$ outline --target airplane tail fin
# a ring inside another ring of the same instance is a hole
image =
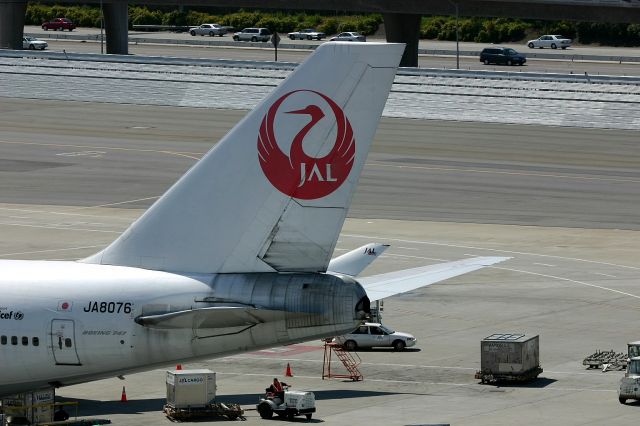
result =
[[[331,260],[327,268],[327,273],[337,273],[347,275],[354,277],[358,275],[385,251],[389,248],[389,244],[375,243],[370,243],[368,244],[348,252]]]
[[[139,267],[158,270],[209,273],[295,271],[325,271],[334,248],[374,135],[404,48],[403,44],[330,42],[322,45],[264,100],[241,121],[111,245],[82,262]]]

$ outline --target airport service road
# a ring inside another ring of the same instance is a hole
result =
[[[220,400],[242,403],[249,410],[272,377],[282,376],[289,362],[296,377],[289,380],[296,388],[314,390],[318,398],[316,418],[329,425],[375,424],[538,425],[631,424],[637,420],[637,404],[619,405],[616,393],[620,372],[585,371],[580,360],[597,349],[623,351],[627,341],[637,340],[640,272],[638,226],[638,133],[631,131],[397,119],[383,119],[350,215],[339,240],[336,255],[370,241],[391,242],[392,248],[365,273],[372,274],[471,256],[502,255],[513,258],[495,267],[385,301],[385,322],[391,327],[414,334],[420,340],[416,350],[399,353],[388,351],[362,351],[364,382],[321,381],[322,350],[317,342],[184,366],[188,368],[207,367],[217,371]],[[77,259],[95,252],[113,240],[151,202],[243,115],[240,111],[1,98],[0,109],[0,259]],[[61,389],[57,395],[80,401],[80,415],[112,419],[113,424],[151,426],[170,423],[160,412],[165,392],[162,370]],[[542,379],[529,386],[482,386],[472,377],[479,364],[479,340],[495,332],[540,333]],[[247,411],[248,424],[265,424],[254,411]],[[119,403],[122,386],[126,386],[129,403]]]
[[[620,63],[616,61],[596,62],[575,61],[556,59],[547,60],[539,59],[529,59],[526,65],[522,67],[510,67],[495,65],[486,66],[480,63],[476,56],[472,57],[461,56],[460,65],[461,69],[482,70],[508,70],[516,72],[553,72],[598,75],[625,75],[636,76],[640,75],[640,62],[631,63],[627,62]],[[251,48],[240,44],[221,47],[205,46],[150,44],[129,44],[129,54],[148,56],[164,56],[197,58],[254,60],[265,61],[274,60],[274,52],[271,44],[263,48]],[[79,53],[100,53],[100,43],[91,41],[82,42],[45,39],[49,45],[49,50],[59,52],[63,51]],[[456,64],[455,56],[444,56],[428,54],[419,56],[419,67],[449,69],[455,68]],[[278,60],[288,62],[301,62],[313,51],[301,49],[282,49],[278,49]],[[545,49],[546,54],[550,49]],[[615,51],[615,47],[610,50]]]
[[[414,120],[384,118],[380,127],[350,213],[350,217],[587,228],[640,229],[640,219],[637,213],[640,196],[640,155],[637,132],[596,129]],[[0,104],[0,147],[5,178],[0,181],[0,202],[12,204],[38,203],[85,207],[117,203],[130,208],[146,207],[232,127],[245,113],[240,111],[16,99],[4,98]]]

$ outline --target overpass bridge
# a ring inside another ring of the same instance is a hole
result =
[[[233,8],[323,11],[375,12],[383,14],[387,42],[405,42],[407,46],[400,66],[416,66],[421,15],[444,15],[490,17],[508,17],[528,19],[567,20],[624,23],[640,23],[640,0],[531,0],[525,1],[509,0],[305,0],[198,0],[81,0],[87,4],[102,4],[106,33],[107,53],[128,54],[128,4],[184,6],[203,6]],[[0,48],[21,49],[26,9],[28,0],[0,0]],[[79,0],[40,0],[40,2],[77,4]]]

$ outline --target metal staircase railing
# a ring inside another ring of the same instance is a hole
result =
[[[325,345],[323,369],[323,374],[322,379],[329,378],[347,378],[355,381],[359,381],[365,379],[358,368],[362,361],[357,353],[344,350],[341,346],[335,343],[325,341]],[[331,363],[332,353],[334,353],[342,363],[349,374],[338,374],[331,371]]]

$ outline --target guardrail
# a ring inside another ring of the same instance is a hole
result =
[[[188,30],[194,26],[165,25],[146,25],[140,24],[142,25],[132,25],[132,29],[135,31],[168,31],[181,33],[179,32],[185,32],[190,31]]]
[[[199,59],[168,57],[93,54],[22,50],[0,50],[0,57],[17,58],[36,58],[54,60],[104,62],[188,66],[228,67],[233,68],[264,69],[289,71],[294,69],[299,63],[286,62],[238,60],[218,59]],[[600,75],[549,73],[518,71],[460,70],[452,69],[448,70],[428,68],[400,68],[397,74],[401,76],[438,76],[485,79],[520,80],[543,81],[592,83],[596,84],[619,84],[640,85],[640,77],[630,76],[610,76]]]
[[[86,61],[114,63],[153,64],[158,65],[201,66],[263,69],[286,70],[292,70],[299,64],[288,62],[258,61],[220,59],[198,59],[170,57],[139,56],[106,54],[107,55],[97,54],[58,52],[46,51],[18,50],[6,50],[0,49],[0,57],[19,58],[36,58],[53,60],[76,61]]]
[[[570,61],[593,61],[597,62],[601,61],[623,63],[640,63],[640,57],[612,55],[588,55],[569,53],[545,53],[537,51],[519,51],[529,59],[546,59]],[[429,49],[419,49],[418,53],[423,55],[440,56],[456,56],[456,50]],[[481,51],[460,51],[460,56],[471,57],[475,57],[479,58]]]
[[[436,76],[457,77],[487,79],[518,80],[565,82],[572,82],[602,84],[619,84],[640,85],[640,77],[632,76],[615,76],[580,74],[547,73],[537,72],[528,72],[524,71],[516,72],[509,71],[457,70],[453,69],[449,70],[436,69],[410,68],[401,68],[396,74],[406,76]]]

